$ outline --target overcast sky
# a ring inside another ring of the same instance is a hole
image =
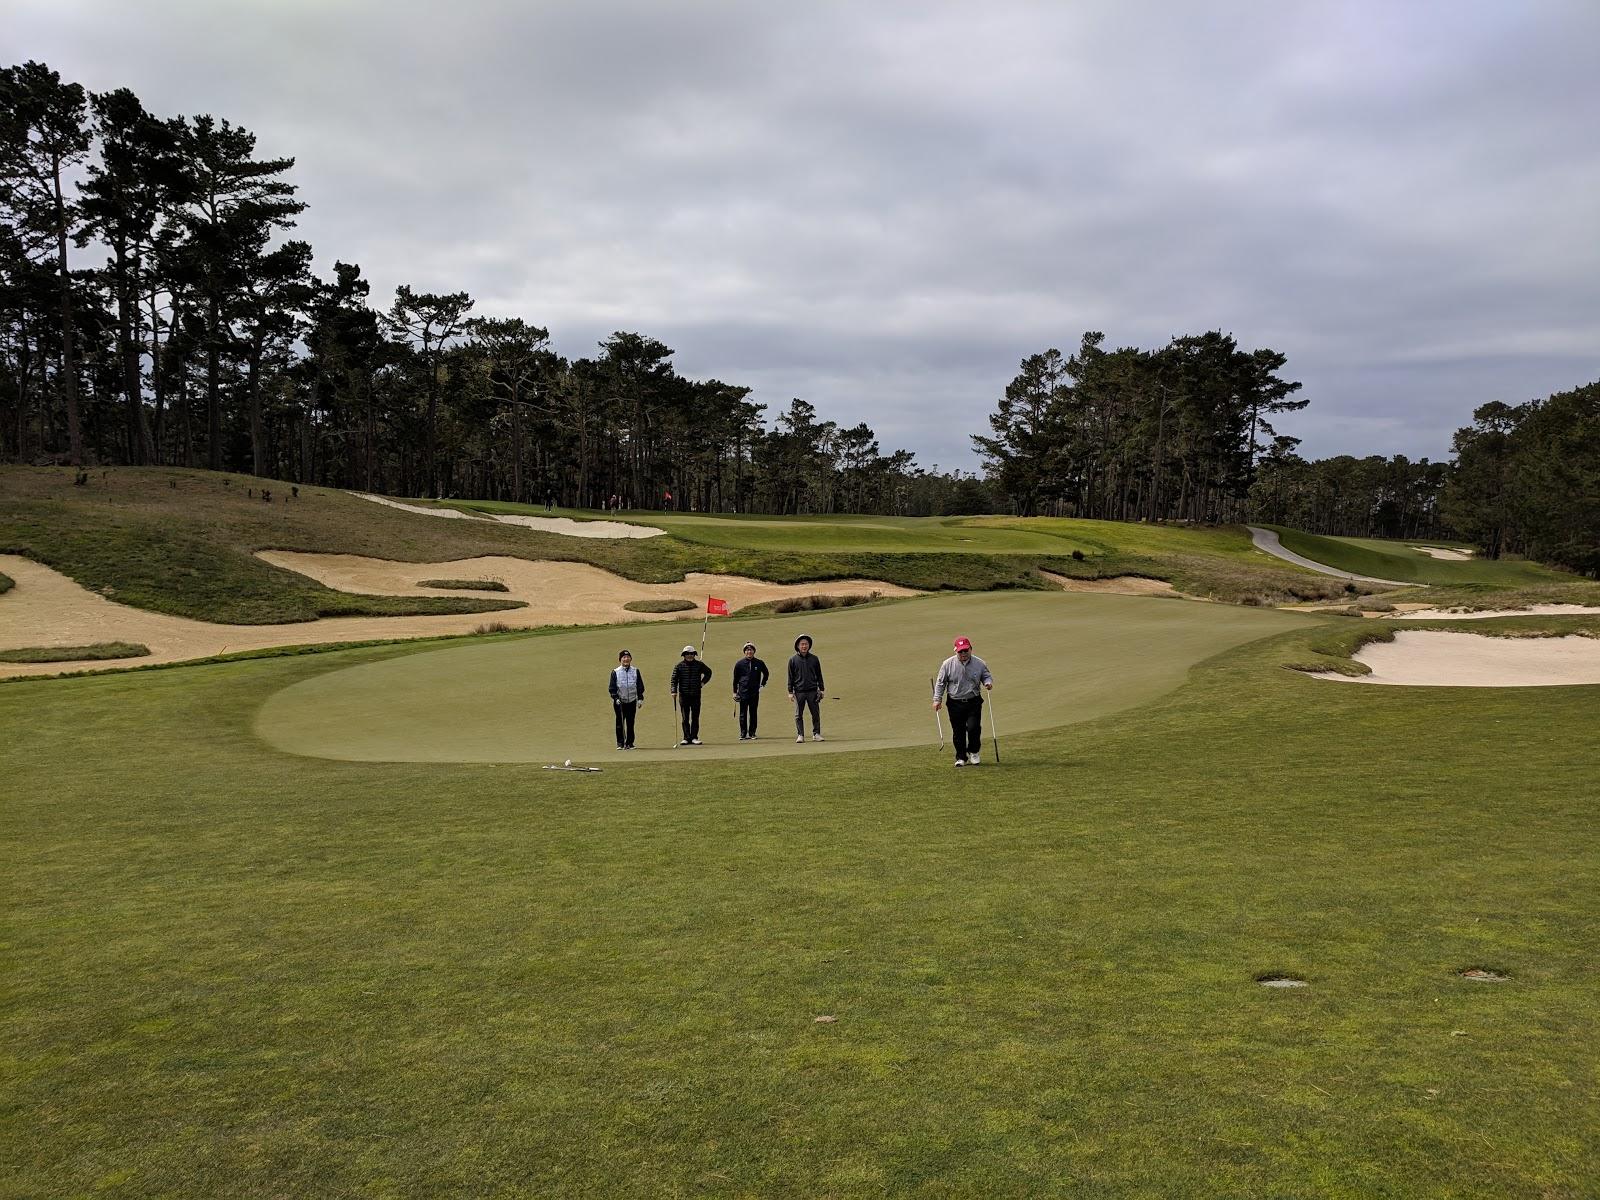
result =
[[[549,328],[561,353],[586,356],[610,330],[639,330],[673,346],[681,373],[749,385],[773,410],[800,395],[831,420],[872,423],[886,449],[912,448],[924,465],[975,467],[970,443],[1023,356],[1101,329],[1113,345],[1157,346],[1173,335],[1218,328],[1285,353],[1311,407],[1281,422],[1309,455],[1378,453],[1444,457],[1452,430],[1488,399],[1518,402],[1600,377],[1600,1],[1305,0],[1025,3],[666,3],[362,0],[5,0],[0,45],[8,62],[35,57],[95,91],[129,86],[159,115],[214,113],[256,132],[263,155],[296,157],[293,178],[310,207],[300,224],[325,274],[336,258],[360,263],[385,307],[396,284],[472,294],[481,314],[520,315]]]

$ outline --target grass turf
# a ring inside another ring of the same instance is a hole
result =
[[[623,607],[628,611],[640,613],[664,613],[698,611],[700,605],[695,601],[686,599],[666,598],[664,599],[640,599],[626,602]]]
[[[667,684],[687,635],[682,628],[661,624],[564,632],[512,642],[467,643],[328,673],[276,694],[263,706],[256,728],[267,741],[291,752],[351,760],[612,763],[617,757],[606,675],[626,643],[645,680],[647,702],[638,719],[637,758],[737,756],[742,759],[916,745],[932,750],[936,733],[929,684],[957,632],[969,635],[998,676],[1002,729],[1017,733],[1096,717],[1149,699],[1180,684],[1190,666],[1229,646],[1315,621],[1300,614],[1145,598],[1055,594],[930,597],[888,605],[775,618],[715,622],[704,660],[716,672],[703,697],[701,747],[675,751],[679,730]],[[785,694],[785,665],[801,632],[812,635],[828,681],[823,745],[793,746],[793,712]],[[743,641],[754,640],[774,675],[762,701],[763,737],[755,744],[739,744],[731,697],[731,666]]]
[[[23,663],[40,663],[111,660],[147,656],[152,652],[143,644],[120,642],[109,642],[79,646],[0,649],[0,662]]]
[[[1283,670],[1323,625],[1211,659],[1178,692],[1108,718],[1008,739],[1006,765],[958,774],[930,753],[905,750],[762,762],[651,763],[582,777],[517,766],[357,764],[287,757],[250,733],[262,697],[335,668],[412,654],[395,647],[73,680],[27,681],[0,690],[5,788],[6,1075],[0,1189],[18,1195],[640,1194],[1583,1197],[1599,1172],[1600,1012],[1593,946],[1600,882],[1594,823],[1594,689],[1341,689]],[[1304,976],[1310,988],[1273,992],[1252,982],[1267,971]],[[1464,981],[1471,965],[1508,971],[1506,985]]]
[[[1473,558],[1463,561],[1438,560],[1414,548],[1421,545],[1455,548],[1463,543],[1334,537],[1312,534],[1280,526],[1266,526],[1279,533],[1283,546],[1316,562],[1361,575],[1439,587],[1472,587],[1504,590],[1567,583],[1582,583],[1576,576],[1524,560],[1493,560]],[[1599,594],[1600,587],[1590,585]]]
[[[441,579],[419,581],[419,586],[447,590],[458,590],[500,592],[508,592],[509,588],[503,582],[495,580]]]

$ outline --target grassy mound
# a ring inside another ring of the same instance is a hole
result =
[[[1038,568],[1088,578],[1130,573],[1171,580],[1186,592],[1231,601],[1250,595],[1309,600],[1338,594],[1339,584],[1260,555],[1250,562],[1243,530],[1184,530],[1109,523],[845,517],[801,520],[668,516],[669,536],[641,539],[581,539],[493,522],[443,521],[365,501],[338,490],[303,486],[297,499],[278,481],[165,468],[117,469],[77,489],[64,469],[0,467],[7,503],[0,515],[0,551],[28,555],[119,601],[158,611],[230,623],[285,622],[334,615],[493,611],[509,604],[485,599],[351,596],[253,558],[263,549],[353,554],[411,562],[434,562],[486,555],[589,563],[642,582],[672,583],[693,571],[739,574],[781,583],[856,578],[881,579],[921,590],[1050,590]],[[541,507],[500,505],[501,509],[544,514]],[[262,487],[272,490],[272,503],[260,501]]]
[[[1420,545],[1456,546],[1460,544],[1335,537],[1312,534],[1280,526],[1266,526],[1278,532],[1284,547],[1316,562],[1361,575],[1440,587],[1477,587],[1503,590],[1580,582],[1575,576],[1525,560],[1491,560],[1474,558],[1463,561],[1438,560],[1414,548]]]
[[[643,599],[626,602],[623,606],[627,611],[641,613],[665,613],[695,611],[699,609],[699,605],[692,600],[672,598]]]
[[[44,663],[112,660],[148,656],[151,652],[148,647],[141,644],[121,642],[108,642],[80,646],[60,647],[43,647],[0,650],[0,662],[15,663]]]
[[[0,572],[0,594],[3,594],[11,590],[14,586],[14,581],[8,576]]]
[[[437,589],[496,592],[508,592],[509,588],[503,582],[496,580],[467,580],[437,579],[420,581],[419,586]]]

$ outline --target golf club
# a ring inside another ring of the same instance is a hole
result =
[[[991,734],[994,745],[995,761],[997,765],[1001,762],[1000,746],[996,722],[992,688],[989,691],[990,722]]]
[[[942,723],[941,709],[935,708],[934,711],[938,736],[938,749],[941,754],[944,750],[944,737]],[[935,694],[935,683],[934,679],[930,678],[930,695]]]
[[[680,739],[681,729],[681,720],[677,693],[673,691],[674,735],[674,748],[679,748],[686,743]]]

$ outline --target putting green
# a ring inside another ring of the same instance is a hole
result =
[[[674,749],[677,728],[666,681],[683,643],[699,640],[700,626],[689,622],[598,629],[445,647],[329,672],[277,692],[260,708],[255,729],[267,742],[293,754],[353,761],[611,763],[656,759],[820,753],[935,743],[928,684],[956,634],[967,634],[994,671],[1001,735],[1086,720],[1147,701],[1178,686],[1190,666],[1226,648],[1280,632],[1311,618],[1284,612],[1140,597],[1020,593],[931,597],[871,608],[712,623],[706,658],[715,673],[703,701],[700,747]],[[784,683],[786,662],[801,631],[813,635],[829,687],[822,716],[826,743],[796,746]],[[746,639],[754,641],[774,674],[763,700],[760,741],[740,744],[731,701],[731,667]],[[647,703],[638,716],[636,751],[617,753],[605,678],[622,646],[632,650],[646,682]]]

